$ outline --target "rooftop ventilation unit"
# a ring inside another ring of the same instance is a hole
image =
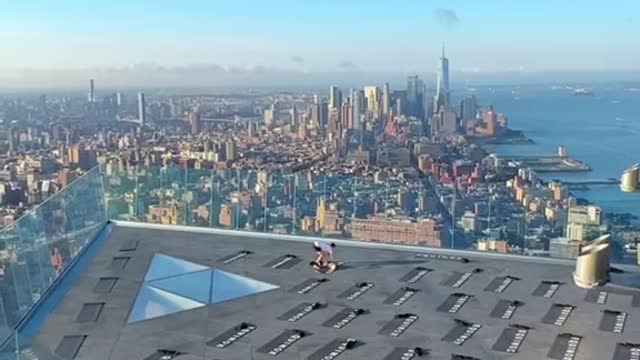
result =
[[[598,238],[592,242],[582,247],[579,251],[576,262],[576,268],[573,274],[574,281],[577,286],[583,288],[592,288],[604,285],[609,281],[609,274],[610,268],[609,263],[610,259],[609,248],[609,243],[610,235],[606,234]]]

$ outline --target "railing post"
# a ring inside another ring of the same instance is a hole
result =
[[[269,205],[268,194],[269,190],[270,176],[268,176],[265,185],[265,202],[264,215],[264,219],[263,232],[266,233],[268,232],[268,219]]]
[[[297,174],[293,174],[292,178],[293,182],[293,208],[292,225],[292,229],[291,233],[295,235],[297,232],[297,228],[296,230],[297,224]]]
[[[139,170],[138,165],[137,163],[134,167],[135,184],[134,197],[134,217],[136,221],[140,221],[139,214],[139,205],[140,207],[139,200]]]
[[[234,227],[237,231],[239,229],[240,217],[241,210],[240,207],[241,186],[241,180],[240,169],[237,169],[236,174],[236,179],[238,183],[238,187],[237,190],[238,192],[237,197],[238,195],[236,206],[236,218],[234,222]]]
[[[189,225],[189,210],[190,204],[189,206],[190,201],[186,201],[188,200],[188,196],[187,196],[189,191],[188,188],[188,163],[185,163],[184,176],[184,190],[183,197],[182,201],[184,202],[184,219],[183,224],[185,225]]]
[[[214,201],[214,191],[213,187],[214,173],[214,169],[211,169],[210,175],[210,179],[209,183],[210,187],[210,195],[209,216],[209,227],[213,228],[213,221]]]
[[[101,187],[105,216],[105,221],[109,221],[109,211],[107,201],[107,194],[105,188],[106,171],[103,171],[103,165],[98,165],[99,176],[101,185]]]
[[[18,330],[16,330],[14,331],[15,343],[15,348],[16,360],[20,360],[20,348],[19,335]]]

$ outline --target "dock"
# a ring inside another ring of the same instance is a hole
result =
[[[552,155],[508,155],[504,156],[500,155],[495,155],[495,158],[500,161],[515,163],[520,167],[525,167],[530,169],[539,173],[554,172],[586,172],[591,171],[590,166],[583,162],[566,156]]]

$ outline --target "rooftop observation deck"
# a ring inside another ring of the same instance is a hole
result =
[[[332,275],[317,274],[307,263],[315,256],[310,243],[320,238],[111,220],[97,213],[80,221],[79,213],[106,211],[99,199],[92,205],[87,197],[101,178],[96,173],[78,183],[72,200],[82,195],[86,207],[80,212],[74,209],[74,232],[33,231],[30,238],[32,247],[16,247],[18,260],[7,263],[7,273],[15,280],[23,262],[27,275],[38,273],[27,256],[44,240],[61,246],[60,238],[78,245],[73,258],[14,326],[0,351],[0,359],[170,360],[323,359],[606,359],[619,360],[634,359],[640,346],[640,278],[635,266],[618,265],[611,284],[591,291],[578,288],[572,283],[573,262],[565,260],[337,240],[336,255],[346,265]],[[11,308],[3,295],[5,314]],[[28,229],[40,229],[33,221]],[[93,195],[101,195],[99,187]]]

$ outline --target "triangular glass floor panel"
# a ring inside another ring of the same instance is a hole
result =
[[[160,289],[204,303],[209,303],[210,297],[210,290],[213,270],[207,270],[183,274],[146,282],[146,284],[154,287]]]
[[[128,323],[131,323],[146,320],[183,311],[205,306],[206,304],[195,301],[143,284],[139,292],[134,305],[129,316]]]
[[[155,254],[147,271],[144,281],[148,281],[181,274],[205,270],[210,269],[208,267],[188,261],[176,258],[161,254]]]
[[[260,293],[279,288],[278,286],[268,283],[260,281],[214,269],[213,272],[213,285],[211,291],[211,304],[218,303],[238,298]]]

